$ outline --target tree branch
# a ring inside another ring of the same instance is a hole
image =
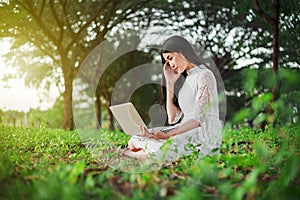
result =
[[[30,13],[36,23],[41,29],[44,33],[49,39],[51,41],[55,44],[57,44],[57,40],[56,39],[49,29],[47,27],[41,20],[38,15],[34,12],[34,8],[32,4],[32,2],[28,1],[25,2],[25,5],[24,3],[19,1],[19,5],[20,5],[26,10]],[[25,32],[24,34],[26,34]]]
[[[267,21],[267,22],[273,26],[275,24],[275,20],[264,12],[259,5],[258,0],[254,0],[254,4],[257,14]]]
[[[59,20],[58,14],[57,13],[54,7],[54,1],[52,0],[50,2],[50,7],[52,14],[54,17],[55,21],[56,21],[59,28],[60,28],[59,32],[60,31],[59,37],[57,41],[58,41],[57,46],[58,44],[58,49],[59,47],[62,42],[64,33],[63,28],[63,22]]]
[[[71,25],[68,19],[66,10],[67,6],[67,0],[64,2],[59,1],[62,3],[63,7],[62,12],[63,10],[63,15],[66,25],[67,29],[71,34],[73,31],[71,27]]]
[[[41,8],[39,14],[38,15],[40,19],[41,17],[41,16],[44,10],[45,6],[45,0],[43,0]]]
[[[74,35],[72,40],[68,45],[66,48],[66,51],[70,51],[69,50],[74,43],[76,42],[79,37],[81,33],[82,32],[89,26],[90,26],[91,23],[96,20],[97,16],[98,18],[101,12],[102,12],[106,5],[110,0],[106,0],[101,6],[98,10],[98,11],[89,21],[88,20],[86,24],[81,27],[80,28],[78,32]]]

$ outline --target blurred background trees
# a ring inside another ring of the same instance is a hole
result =
[[[44,1],[9,1],[9,4],[1,3],[2,19],[4,21],[1,27],[3,37],[14,37],[12,51],[8,56],[11,65],[19,67],[20,72],[25,75],[26,83],[38,85],[44,81],[45,89],[53,82],[57,84],[61,89],[64,101],[64,107],[62,127],[66,129],[74,129],[74,124],[72,106],[72,101],[73,82],[77,74],[80,65],[87,53],[93,49],[96,45],[105,40],[106,35],[117,25],[136,16],[134,15],[148,1],[132,1],[128,2],[116,0],[90,1],[85,2],[79,1]]]
[[[287,124],[299,122],[300,96],[299,90],[300,18],[300,2],[295,0],[284,2],[276,0],[259,1],[236,1],[232,0],[226,1],[191,0],[187,1],[171,0],[129,1],[110,0],[88,1],[52,1],[43,0],[41,1],[9,1],[9,3],[1,3],[0,11],[1,15],[0,37],[10,37],[13,45],[11,51],[7,56],[7,64],[18,69],[21,75],[25,76],[26,84],[38,87],[43,87],[46,91],[53,83],[60,90],[61,96],[52,111],[53,115],[49,113],[47,119],[57,119],[50,123],[57,127],[61,124],[64,129],[74,129],[73,109],[72,104],[79,105],[88,104],[76,110],[81,117],[82,123],[89,127],[107,127],[113,130],[113,118],[108,109],[111,101],[111,93],[118,79],[125,73],[136,66],[146,63],[157,62],[158,51],[151,52],[147,51],[147,45],[160,46],[160,40],[155,40],[143,45],[144,37],[157,38],[179,34],[188,38],[194,45],[200,54],[206,51],[216,64],[222,76],[225,86],[227,98],[227,112],[226,121],[233,126],[248,125],[254,127],[259,127],[263,124]],[[159,88],[155,85],[148,85],[137,90],[133,96],[133,100],[144,119],[149,121],[149,108],[159,97]],[[258,12],[257,3],[262,11],[273,20],[277,17],[274,8],[275,1],[279,1],[278,12],[278,24],[279,29],[277,58],[278,62],[277,77],[272,75],[273,35],[274,31],[270,25]],[[133,44],[127,44],[129,49],[140,49],[121,56],[116,60],[102,61],[111,52],[117,52],[121,42],[127,40],[137,42]],[[105,40],[113,44],[110,48],[98,49],[99,62],[93,63],[82,63],[87,55],[99,44]],[[83,87],[79,95],[83,98],[74,100],[72,96],[73,89],[79,85]],[[276,98],[272,98],[272,89],[277,86],[280,92]],[[89,66],[89,70],[79,71],[83,64]],[[100,72],[103,68],[102,63],[108,64],[107,70]],[[145,95],[149,96],[146,103],[140,101]],[[88,113],[96,114],[95,119],[90,119]],[[272,116],[266,110],[267,106],[273,110]],[[103,73],[101,80],[97,79],[99,73]],[[9,116],[4,111],[1,116]],[[126,83],[123,90],[126,91]]]

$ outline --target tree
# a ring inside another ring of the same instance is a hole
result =
[[[48,0],[40,1],[11,1],[9,4],[1,3],[1,12],[5,16],[0,18],[2,22],[1,29],[1,37],[13,37],[13,48],[16,52],[11,52],[8,56],[11,65],[19,67],[21,74],[25,74],[28,82],[37,85],[42,83],[46,86],[55,81],[59,87],[63,87],[62,91],[64,99],[64,110],[62,127],[70,130],[74,128],[74,124],[72,108],[72,101],[73,81],[77,74],[79,67],[87,53],[93,49],[96,45],[103,41],[116,25],[136,17],[135,13],[148,2],[146,0],[134,1],[107,0],[99,1],[86,1],[88,2],[62,0],[58,1]],[[17,49],[19,53],[16,54]]]
[[[300,43],[297,41],[300,41],[300,2],[296,0],[292,0],[294,1],[290,1],[287,3],[285,2],[280,4],[280,23],[279,44],[281,48],[279,54],[280,58],[279,60],[280,66],[286,67],[297,66],[297,64],[299,68],[300,58]]]
[[[279,15],[280,17],[279,9],[280,5],[279,4],[279,0],[275,0],[274,3],[274,15],[273,17],[269,15],[265,12],[263,11],[258,2],[258,0],[254,0],[254,4],[257,12],[259,16],[260,16],[272,27],[273,35],[272,43],[273,49],[272,59],[273,65],[272,69],[275,82],[272,91],[272,96],[271,103],[276,101],[279,97],[279,75],[278,68],[279,44],[278,39],[279,41]],[[269,104],[267,107],[267,112],[272,116],[274,112],[274,111]],[[266,124],[266,122],[261,125],[263,129]]]
[[[270,91],[260,80],[252,80],[260,84],[250,89],[241,83],[255,71],[260,74],[252,77],[259,77],[271,63],[272,45],[271,41],[273,32],[272,28],[260,17],[255,13],[255,5],[253,1],[224,1],[218,0],[214,1],[200,0],[181,1],[177,0],[169,1],[165,0],[157,1],[141,1],[127,2],[114,0],[114,1],[77,2],[65,1],[41,1],[37,2],[29,1],[15,1],[8,5],[2,4],[0,15],[1,25],[1,36],[12,36],[16,38],[14,47],[24,47],[27,53],[23,58],[13,52],[11,58],[12,64],[19,65],[30,81],[47,86],[49,82],[56,82],[64,95],[65,103],[65,118],[73,119],[68,114],[71,110],[70,95],[73,81],[86,55],[104,39],[112,41],[118,31],[123,32],[129,29],[137,32],[139,37],[141,27],[149,27],[159,34],[179,34],[193,38],[195,44],[210,52],[222,75],[226,89],[232,100],[229,104],[236,110],[249,106],[252,100]],[[279,14],[279,56],[278,65],[289,68],[293,66],[299,67],[299,24],[299,1],[290,1],[281,5]],[[93,85],[95,94],[88,94],[96,97],[95,108],[99,111],[97,115],[99,121],[100,111],[100,96],[109,95],[110,84],[108,80],[98,88],[98,79],[93,77],[98,74],[96,66],[94,71],[87,75],[87,79],[83,82]],[[269,9],[272,1],[265,1],[260,3],[262,10],[268,15],[273,15],[273,9]],[[113,75],[108,75],[107,79],[113,79]],[[252,62],[243,63],[246,59]],[[246,70],[253,67],[255,70]]]
[[[4,113],[0,108],[0,126],[1,126],[3,122]]]
[[[99,128],[101,124],[101,104],[103,104],[108,114],[108,126],[110,130],[114,130],[114,119],[109,109],[112,101],[112,94],[117,83],[122,76],[132,69],[140,65],[148,63],[152,60],[152,55],[141,51],[137,50],[137,46],[138,40],[131,40],[129,36],[124,40],[118,40],[119,45],[115,48],[114,42],[106,43],[97,47],[93,52],[91,52],[81,67],[79,73],[79,77],[83,83],[87,84],[84,91],[90,98],[94,96],[96,116],[96,128]],[[118,103],[121,103],[130,99],[125,99],[128,84],[130,85],[134,84],[139,81],[134,77],[126,83],[122,84],[122,89],[118,89],[118,98],[113,100]],[[147,70],[145,69],[145,74],[147,74]],[[103,99],[102,100],[100,105],[100,98]],[[148,73],[149,77],[152,74]],[[135,83],[129,82],[131,81],[135,82]]]

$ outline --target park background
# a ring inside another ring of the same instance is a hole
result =
[[[2,91],[6,91],[15,87],[19,81],[36,94],[38,99],[36,104],[22,109],[10,108],[8,103],[0,108],[0,121],[2,142],[2,164],[0,180],[5,187],[14,187],[15,194],[0,190],[0,195],[7,197],[21,196],[21,187],[30,188],[25,195],[31,196],[38,189],[33,185],[40,184],[46,188],[47,180],[44,173],[36,169],[44,169],[44,165],[37,166],[42,157],[26,158],[34,151],[43,156],[46,150],[53,153],[45,153],[52,158],[54,149],[67,145],[54,158],[62,161],[56,171],[51,168],[57,179],[68,176],[70,182],[67,186],[72,192],[84,185],[82,195],[91,195],[94,199],[104,191],[89,191],[104,179],[93,179],[94,175],[88,173],[92,164],[100,162],[91,156],[89,161],[79,162],[88,157],[88,151],[84,155],[72,151],[84,151],[76,131],[79,125],[81,129],[95,130],[121,145],[126,144],[126,136],[117,137],[110,133],[120,132],[109,108],[114,87],[123,75],[139,66],[159,62],[159,46],[168,36],[179,35],[186,37],[200,53],[204,52],[216,65],[222,77],[226,91],[226,113],[223,149],[221,157],[226,164],[230,175],[223,174],[224,164],[218,165],[224,176],[233,182],[220,188],[212,183],[202,185],[196,182],[190,190],[200,194],[209,194],[212,198],[230,197],[231,193],[225,191],[224,188],[240,188],[233,193],[234,197],[258,198],[266,190],[266,198],[275,194],[272,189],[279,187],[279,198],[289,194],[299,194],[299,179],[295,178],[299,172],[299,132],[298,128],[300,111],[299,71],[300,57],[300,2],[296,0],[283,1],[275,0],[210,1],[202,0],[176,1],[178,0],[124,1],[115,0],[75,1],[61,0],[15,1],[0,1],[0,42],[7,51],[2,51],[0,76]],[[158,182],[145,175],[129,177],[114,174],[108,181],[113,188],[122,187],[114,196],[130,197],[134,192],[131,187],[136,187],[138,191],[152,191],[156,197],[167,197],[177,195],[177,190],[184,194],[189,193],[183,185],[176,186],[178,180],[191,181],[187,177],[199,176],[200,181],[205,181],[204,172],[199,174],[194,170],[189,171],[184,168],[178,172],[171,167],[174,178],[167,177],[167,183],[161,178],[170,172],[156,174]],[[149,109],[159,98],[159,84],[147,84],[137,89],[130,98],[145,121],[150,122]],[[26,94],[10,90],[19,104],[24,103]],[[119,96],[124,96],[131,82],[138,79],[131,78],[123,83]],[[220,162],[220,157],[206,162],[200,160],[195,166],[207,165],[216,168],[210,163]],[[61,137],[57,144],[45,144],[46,137],[54,138]],[[102,62],[110,64],[99,79],[95,78],[103,68]],[[86,58],[92,55],[97,57],[91,60],[103,60],[98,62],[86,62]],[[154,184],[170,183],[170,187],[164,185],[162,192]],[[248,162],[233,161],[233,156],[245,158]],[[194,166],[193,159],[187,159],[182,164]],[[125,48],[133,50],[122,54],[113,53]],[[56,193],[60,196],[76,194],[66,192],[62,190]],[[96,48],[104,42],[111,44],[101,48]],[[275,155],[279,155],[276,162],[269,161]],[[110,58],[115,55],[113,62],[105,61],[106,57]],[[162,74],[154,74],[152,78],[160,79]],[[279,168],[288,170],[291,174],[284,174]],[[267,163],[271,166],[267,168],[260,168]],[[65,153],[72,157],[64,160]],[[74,140],[69,138],[70,134],[78,139]],[[84,176],[76,181],[71,178]],[[143,182],[150,179],[150,186]],[[40,195],[49,193],[44,191],[36,194]],[[25,165],[20,161],[26,157]],[[6,173],[8,167],[14,170]],[[264,181],[261,175],[268,175]],[[106,176],[111,173],[104,169]],[[84,65],[88,70],[80,70]],[[12,138],[22,138],[21,142]],[[67,170],[66,175],[58,175]],[[95,47],[98,53],[93,54]],[[72,168],[68,174],[68,166]]]

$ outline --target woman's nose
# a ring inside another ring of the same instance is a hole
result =
[[[173,62],[169,62],[169,66],[172,68],[176,67],[175,66]]]

